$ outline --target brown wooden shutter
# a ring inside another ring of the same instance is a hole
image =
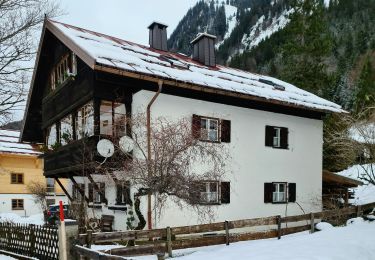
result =
[[[288,128],[283,127],[281,128],[280,129],[280,147],[284,149],[288,149]]]
[[[288,186],[288,202],[296,202],[296,183],[289,183]]]
[[[116,204],[121,204],[122,202],[121,197],[123,192],[123,188],[121,184],[117,184],[116,187]]]
[[[101,193],[100,196],[101,194],[101,202],[103,203],[107,203],[107,201],[105,195],[105,183],[100,183],[100,187],[99,185]]]
[[[194,114],[192,120],[192,132],[193,138],[198,139],[201,137],[201,117],[197,115]]]
[[[273,195],[274,187],[273,183],[264,183],[264,203],[272,203],[273,201]]]
[[[93,202],[93,185],[94,184],[90,183],[88,185],[89,198],[89,202]]]
[[[222,120],[221,123],[221,142],[230,143],[231,141],[231,121],[229,120]]]
[[[265,146],[273,147],[274,128],[273,126],[268,126],[268,124],[265,128]]]
[[[229,204],[230,202],[230,182],[221,182],[221,203],[224,204]]]

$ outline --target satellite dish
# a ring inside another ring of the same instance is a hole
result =
[[[97,150],[99,154],[103,157],[107,158],[112,156],[114,153],[114,147],[113,143],[109,140],[105,139],[101,139],[97,144]]]
[[[119,146],[121,150],[125,153],[130,153],[134,148],[134,140],[128,136],[124,136],[120,138],[119,142]]]

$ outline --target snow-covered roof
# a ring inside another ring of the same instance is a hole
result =
[[[256,98],[266,102],[273,102],[291,106],[296,106],[312,110],[316,110],[324,112],[344,112],[340,106],[294,86],[290,84],[277,79],[219,65],[212,67],[207,67],[193,60],[188,56],[175,53],[156,50],[149,47],[99,33],[54,21],[48,19],[47,27],[65,44],[78,54],[77,55],[87,63],[93,63],[88,65],[93,68],[101,66],[113,68],[127,72],[140,74],[156,78],[195,85],[202,88],[212,89],[218,91],[243,95]]]
[[[19,131],[11,130],[1,130],[0,128],[0,153],[24,154],[31,155],[37,155],[42,154],[36,148],[36,147],[26,143],[20,143],[19,140],[20,133]]]

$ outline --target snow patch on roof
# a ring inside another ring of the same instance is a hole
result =
[[[37,155],[42,154],[35,147],[29,144],[25,143],[20,143],[19,140],[20,133],[19,131],[7,130],[0,130],[0,153],[13,153],[20,154]]]
[[[204,66],[187,57],[175,53],[152,50],[148,47],[105,35],[57,22],[50,21],[58,30],[76,44],[90,56],[100,65],[109,66],[128,71],[181,82],[227,91],[263,98],[269,100],[279,101],[288,104],[295,105],[311,109],[334,112],[344,112],[340,106],[280,80],[273,78],[218,65],[214,68]],[[163,55],[167,55],[186,66],[176,66],[162,58]],[[267,80],[285,88],[285,92],[275,89],[274,85],[265,84],[259,81],[261,79]]]

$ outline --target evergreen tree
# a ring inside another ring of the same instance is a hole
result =
[[[357,91],[355,99],[355,108],[356,112],[360,112],[361,111],[367,107],[374,106],[375,104],[375,71],[374,71],[370,57],[367,57],[362,69],[359,79],[358,84]]]

